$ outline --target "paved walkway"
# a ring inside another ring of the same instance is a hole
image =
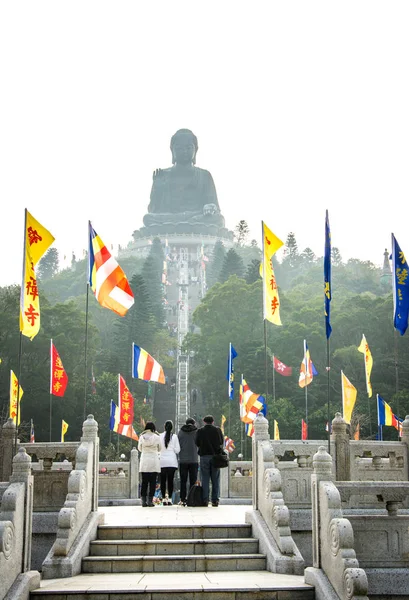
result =
[[[226,590],[255,591],[262,589],[281,590],[311,590],[311,586],[305,584],[303,576],[277,574],[266,571],[216,572],[193,572],[183,573],[182,582],[180,575],[175,573],[141,573],[83,574],[70,578],[45,580],[41,581],[41,590],[55,593],[81,591],[85,593],[95,592],[118,593],[132,590],[145,591],[177,590],[204,591]],[[139,506],[111,507],[101,507],[99,511],[105,515],[105,525],[115,526],[134,525],[201,525],[205,524],[220,525],[245,523],[245,513],[253,508],[248,505],[221,505],[217,507],[200,507],[160,506],[143,508]]]

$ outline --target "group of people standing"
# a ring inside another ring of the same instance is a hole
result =
[[[180,475],[180,505],[186,505],[188,491],[198,480],[199,464],[200,466],[200,477],[203,490],[203,506],[209,506],[210,482],[212,486],[211,501],[213,506],[217,507],[219,503],[220,477],[220,469],[214,467],[211,460],[212,456],[219,453],[224,443],[223,435],[220,427],[214,426],[214,419],[211,414],[203,418],[204,427],[198,428],[193,418],[188,418],[177,434],[173,433],[173,423],[169,420],[165,422],[164,431],[159,434],[153,421],[147,422],[138,442],[138,449],[141,453],[139,468],[142,477],[141,490],[142,507],[154,506],[153,500],[158,476],[160,473],[160,488],[162,499],[162,505],[167,506],[172,505],[175,472],[179,467]],[[186,486],[189,479],[189,488]]]

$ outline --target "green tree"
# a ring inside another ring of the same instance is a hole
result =
[[[220,274],[226,254],[226,250],[224,246],[222,241],[217,240],[214,246],[212,255],[211,260],[209,264],[207,279],[208,286],[210,287],[219,281]]]
[[[239,277],[244,277],[244,264],[241,258],[232,247],[227,253],[224,260],[220,274],[220,281],[225,282],[232,275],[236,275]]]
[[[163,304],[163,292],[161,280],[162,276],[163,263],[160,265],[157,257],[151,252],[143,264],[142,275],[151,301],[153,313],[155,317],[157,327],[163,327],[165,318]]]
[[[53,277],[58,273],[59,267],[59,254],[57,248],[49,248],[45,255],[43,256],[38,265],[36,272],[38,279],[43,280],[51,279]]]
[[[238,224],[237,224],[235,228],[234,233],[235,240],[238,246],[243,246],[246,244],[249,234],[249,227],[246,221],[244,220],[240,220]]]
[[[248,264],[245,276],[246,284],[250,285],[260,280],[260,260],[256,259],[254,259]]]

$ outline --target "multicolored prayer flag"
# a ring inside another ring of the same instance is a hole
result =
[[[55,347],[51,339],[50,352],[50,394],[61,397],[63,397],[68,383],[68,377],[58,352]]]
[[[120,423],[119,407],[111,399],[110,420],[109,424],[110,430],[117,433],[133,439],[138,442],[139,438],[132,425],[133,424],[124,425]]]
[[[373,360],[372,355],[365,337],[363,334],[361,343],[359,347],[358,346],[358,351],[364,354],[365,365],[366,385],[368,397],[372,397],[372,387],[370,379],[373,364]]]
[[[325,239],[324,262],[324,309],[326,332],[327,340],[330,337],[332,330],[330,323],[330,304],[332,295],[331,292],[331,237],[328,210],[326,210],[325,227]]]
[[[30,443],[35,443],[35,434],[34,430],[33,419],[31,419],[30,430]]]
[[[118,378],[118,394],[119,416],[119,423],[123,425],[129,425],[133,423],[134,415],[134,400],[130,391],[126,384],[124,379],[119,373]]]
[[[287,366],[273,355],[273,364],[275,371],[279,373],[284,376],[291,376],[292,374],[292,367]]]
[[[253,422],[249,423],[246,423],[245,426],[245,432],[248,437],[252,437],[254,434],[254,427]]]
[[[19,427],[21,419],[21,414],[20,405],[23,394],[23,389],[19,384],[18,379],[12,369],[10,372],[10,416],[15,424]]]
[[[408,280],[409,272],[409,267],[404,254],[392,232],[392,263],[394,314],[394,326],[403,336],[408,326],[409,312],[409,284]]]
[[[227,436],[224,436],[224,445],[227,452],[232,453],[235,449],[235,445],[233,440]]]
[[[226,378],[228,381],[228,396],[230,400],[234,400],[234,368],[233,361],[238,355],[231,343],[229,343],[228,365]]]
[[[378,422],[378,426],[392,426],[399,430],[399,419],[394,414],[390,405],[377,393],[377,402]]]
[[[88,283],[100,305],[109,309],[121,316],[124,316],[134,303],[134,297],[126,275],[117,262],[111,255],[104,243],[92,227],[91,222],[89,222],[89,242],[88,265]]]
[[[61,442],[64,442],[65,435],[69,427],[68,423],[63,420],[62,419],[61,432]]]
[[[263,259],[262,263],[263,281],[263,318],[276,325],[282,325],[279,310],[280,305],[277,284],[274,271],[272,259],[277,250],[285,244],[262,222],[262,255]]]
[[[20,296],[20,332],[31,340],[38,334],[40,327],[40,310],[39,295],[36,278],[35,267],[41,258],[55,239],[48,230],[44,227],[25,209],[24,246],[24,252],[23,275]]]
[[[146,381],[152,381],[165,384],[165,375],[162,366],[145,350],[133,343],[132,346],[132,377]]]
[[[342,370],[341,373],[342,395],[343,417],[346,423],[351,423],[351,417],[356,400],[357,394],[357,390],[349,380],[344,374]]]
[[[266,414],[267,406],[265,399],[262,395],[259,395],[252,392],[249,387],[242,375],[241,389],[242,387],[242,395],[241,412],[240,410],[241,417],[241,421],[245,423],[249,423],[253,422],[258,413],[261,412],[265,415]]]
[[[300,387],[303,388],[311,383],[313,379],[313,376],[318,375],[318,373],[315,368],[310,357],[310,353],[305,339],[304,342],[304,357],[300,367],[299,384]]]
[[[274,422],[274,440],[280,440],[280,435],[279,430],[278,423],[275,419]]]

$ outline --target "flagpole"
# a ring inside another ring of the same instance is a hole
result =
[[[53,362],[52,345],[52,338],[50,341],[50,400],[49,404],[50,408],[49,415],[49,440],[51,443],[52,439],[52,366]]]
[[[87,353],[88,331],[88,324],[89,302],[89,281],[87,281],[86,302],[86,310],[85,333],[85,347],[84,354],[85,352],[84,361],[84,399],[83,418],[84,423],[86,419],[87,403]]]
[[[275,355],[273,354],[273,389],[273,402],[275,403],[276,398],[275,381],[275,362],[274,364],[275,359]]]
[[[266,319],[264,319],[264,342],[265,362],[265,385],[266,401],[267,403],[268,391],[269,393],[268,386],[268,365],[267,344],[267,334]]]
[[[395,372],[395,390],[397,402],[397,414],[398,418],[400,418],[399,395],[399,383],[398,360],[398,352],[397,331],[398,330],[394,329],[394,350]],[[398,428],[398,440],[400,439],[399,434],[399,425]]]
[[[327,408],[328,430],[328,452],[330,455],[331,445],[330,443],[331,439],[331,424],[330,426],[331,421],[330,392],[330,345],[329,338],[327,338]]]
[[[379,394],[376,395],[377,403],[377,414],[378,432],[378,441],[381,441],[381,437],[382,437],[380,421],[379,416]]]
[[[304,340],[304,352],[305,372],[305,411],[306,417],[305,419],[307,427],[307,435],[308,433],[308,385],[307,381],[308,367],[308,362],[306,352],[306,340]]]
[[[16,430],[14,444],[14,450],[13,454],[12,459],[15,454],[17,454],[17,447],[18,433],[20,414],[20,387],[21,367],[22,345],[22,332],[20,331],[19,349],[18,360],[18,374],[17,397],[16,420]]]

